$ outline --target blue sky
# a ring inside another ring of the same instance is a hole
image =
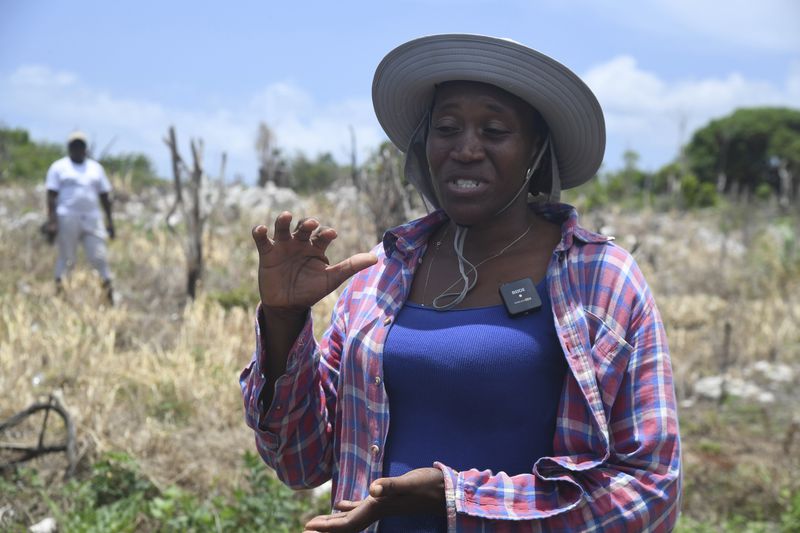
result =
[[[88,1],[0,0],[0,123],[28,129],[36,139],[61,142],[75,126],[88,132],[99,149],[113,141],[111,152],[140,151],[150,155],[163,175],[169,175],[168,154],[162,139],[170,123],[175,125],[186,156],[188,136],[204,138],[207,169],[217,170],[221,151],[229,153],[228,177],[238,174],[251,181],[256,173],[254,142],[258,121],[265,121],[275,132],[278,144],[290,154],[300,150],[311,156],[327,150],[344,163],[349,155],[349,126],[355,128],[362,159],[385,138],[371,110],[370,89],[373,70],[388,50],[409,39],[427,34],[448,32],[481,33],[513,38],[558,59],[579,74],[596,93],[606,114],[608,137],[605,168],[619,168],[625,148],[640,152],[644,168],[655,169],[669,161],[694,129],[741,106],[780,105],[800,108],[800,2],[793,0],[642,0],[638,1],[542,0],[396,0],[389,2],[352,0],[280,2]]]

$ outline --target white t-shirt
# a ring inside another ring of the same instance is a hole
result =
[[[80,164],[74,163],[68,156],[54,162],[49,168],[46,179],[46,189],[58,192],[57,215],[80,214],[99,214],[99,194],[111,192],[111,185],[102,167],[97,161],[87,158]]]

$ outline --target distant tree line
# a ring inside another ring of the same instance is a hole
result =
[[[45,175],[51,163],[66,154],[66,147],[52,143],[35,142],[31,140],[27,131],[22,129],[12,129],[0,128],[0,183],[44,181]]]
[[[44,182],[46,173],[52,162],[66,155],[66,145],[54,143],[33,141],[26,130],[17,128],[13,129],[0,127],[0,184],[13,182],[28,183]],[[114,155],[100,154],[99,159],[108,174],[118,174],[127,178],[132,186],[136,188],[152,185],[161,182],[149,157],[141,153],[124,153]],[[95,157],[92,153],[94,147],[90,147],[90,156]]]
[[[800,203],[800,109],[766,107],[741,109],[725,117],[714,120],[696,131],[674,160],[655,171],[645,171],[639,167],[639,155],[634,151],[625,152],[623,169],[599,173],[598,178],[581,187],[577,193],[585,195],[590,206],[623,200],[691,208],[715,205],[722,197],[742,200],[775,198],[784,207]],[[366,161],[359,163],[356,158],[355,137],[351,130],[352,151],[350,164],[339,164],[329,152],[310,157],[300,151],[290,156],[278,146],[276,134],[262,121],[257,130],[254,146],[258,162],[256,183],[262,187],[270,183],[306,194],[326,190],[337,184],[352,184],[375,204],[374,215],[388,217],[387,212],[405,212],[417,199],[402,177],[402,154],[387,142],[379,146]],[[0,128],[0,183],[12,181],[36,182],[42,180],[50,163],[66,152],[59,144],[33,142],[25,130]],[[149,158],[140,152],[100,157],[109,172],[129,175],[133,184],[147,184],[159,179]]]
[[[597,180],[591,181],[578,190],[586,197],[590,207],[610,202],[647,203],[655,206],[691,208],[713,206],[723,197],[741,201],[776,199],[781,207],[787,208],[800,204],[800,110],[785,108],[750,108],[738,110],[730,115],[713,121],[694,132],[688,144],[684,146],[674,160],[653,172],[644,171],[638,167],[639,155],[634,151],[625,151],[623,168],[617,171],[600,173]]]
[[[738,110],[729,116],[713,121],[695,133],[686,151],[693,170],[700,182],[714,184],[718,192],[738,197],[744,197],[776,195],[784,202],[796,201],[800,192],[800,111],[786,108],[753,108]]]

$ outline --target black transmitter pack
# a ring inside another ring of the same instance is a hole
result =
[[[500,285],[499,291],[508,313],[512,317],[525,315],[541,308],[542,303],[535,286],[533,282],[529,277]]]

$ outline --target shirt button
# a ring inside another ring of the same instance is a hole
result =
[[[373,444],[370,448],[370,452],[371,452],[373,456],[375,456],[379,453],[380,449],[378,445],[377,444]]]
[[[375,384],[377,385],[381,383],[381,379],[380,376],[375,376],[374,379]]]
[[[391,323],[392,319],[391,317],[386,317],[384,320],[384,325],[387,326]]]

